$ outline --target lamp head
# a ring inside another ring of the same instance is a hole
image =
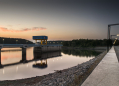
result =
[[[119,36],[119,34],[116,35]]]

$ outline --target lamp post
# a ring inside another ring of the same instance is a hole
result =
[[[115,24],[110,24],[108,25],[107,38],[107,51],[109,51],[109,48],[112,46],[110,38],[110,34],[111,26],[119,25],[119,23]]]
[[[116,37],[115,40],[113,44],[114,45],[117,39]]]
[[[111,40],[112,38],[112,36],[119,36],[119,34],[115,35],[111,35]],[[117,39],[116,37],[115,39]]]
[[[3,40],[3,45],[4,43],[4,38]]]

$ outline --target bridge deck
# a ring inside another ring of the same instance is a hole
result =
[[[84,82],[82,85],[83,86],[119,86],[119,65],[117,57],[113,46],[110,50],[105,56],[102,60],[97,66],[94,70]],[[118,48],[119,50],[119,47]]]
[[[45,45],[33,44],[0,44],[4,47],[2,48],[9,48],[22,47],[26,45],[28,47],[34,47],[47,46],[63,46],[60,44],[51,44]]]

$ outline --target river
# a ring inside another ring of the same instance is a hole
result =
[[[3,48],[1,51],[1,65],[3,65],[3,68],[0,68],[0,80],[11,80],[27,78],[38,76],[44,75],[46,74],[53,73],[55,69],[56,70],[60,70],[75,66],[78,64],[80,64],[89,60],[100,54],[101,52],[92,51],[88,50],[64,50],[52,52],[44,53],[43,54],[37,53],[33,53],[33,47],[29,48],[27,48],[26,53],[26,60],[28,61],[23,63],[19,61],[23,60],[22,59],[22,50],[19,48]],[[42,64],[40,63],[44,64],[40,66],[36,66],[36,64]]]

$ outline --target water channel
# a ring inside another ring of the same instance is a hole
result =
[[[101,52],[86,50],[64,50],[52,52],[44,53],[43,54],[37,53],[33,53],[33,47],[29,48],[27,48],[26,53],[26,60],[29,62],[20,62],[22,59],[22,50],[19,48],[3,48],[1,51],[1,63],[3,66],[3,68],[0,68],[0,80],[9,80],[20,79],[34,77],[43,75],[51,73],[55,72],[53,71],[56,70],[60,70],[75,66],[78,64],[80,64],[89,60],[100,54]],[[33,65],[40,64],[42,64],[40,63],[45,64],[39,67]]]

